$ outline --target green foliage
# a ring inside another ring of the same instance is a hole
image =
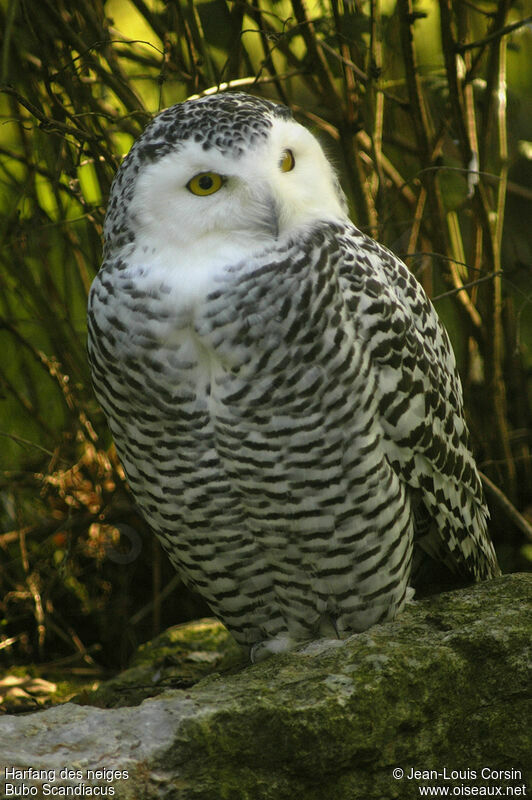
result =
[[[0,652],[50,657],[74,650],[87,660],[86,642],[103,642],[106,662],[124,657],[146,632],[142,625],[124,625],[126,615],[158,625],[193,613],[185,596],[163,606],[174,619],[161,618],[160,585],[172,574],[156,555],[155,579],[145,557],[123,564],[108,558],[122,543],[129,552],[128,531],[143,529],[134,511],[101,414],[92,394],[85,354],[85,311],[87,291],[101,258],[101,228],[110,183],[121,158],[155,111],[196,94],[237,89],[260,94],[290,105],[298,119],[315,130],[338,167],[357,224],[403,256],[431,294],[450,331],[461,368],[473,438],[482,468],[521,509],[532,503],[531,412],[532,327],[529,276],[532,248],[529,220],[532,212],[532,35],[530,2],[438,0],[316,0],[203,0],[0,0],[1,43],[0,216],[0,523],[1,602],[7,622],[0,630]],[[506,568],[517,565],[521,534],[503,519],[499,547]],[[494,505],[494,532],[501,523]]]

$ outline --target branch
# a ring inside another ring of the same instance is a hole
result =
[[[499,39],[517,29],[526,25],[532,24],[532,16],[530,16],[514,23],[509,24],[480,40],[473,42],[462,44],[455,44],[454,48],[456,53],[462,53],[471,49],[483,47],[493,41]]]
[[[82,141],[95,141],[97,137],[84,130],[74,126],[67,125],[57,120],[47,117],[38,107],[34,105],[15,89],[7,84],[0,87],[0,92],[14,97],[18,103],[28,110],[33,117],[38,120],[42,129],[49,131],[57,131],[67,135],[71,135]]]
[[[321,47],[321,43],[316,35],[314,25],[307,15],[304,0],[292,0],[292,6],[297,20],[301,28],[301,33],[306,45],[308,56],[316,71],[323,91],[323,100],[331,107],[336,108],[341,105],[341,102],[334,83],[334,79]]]
[[[403,55],[405,66],[405,75],[411,111],[411,121],[414,128],[415,136],[420,153],[420,158],[424,167],[428,166],[432,161],[431,132],[431,125],[422,93],[417,64],[413,38],[413,12],[411,0],[399,0],[397,5],[400,15],[400,32]]]
[[[507,497],[484,473],[480,472],[481,479],[485,487],[495,500],[501,509],[506,513],[508,517],[524,534],[529,541],[532,541],[532,527],[521,513],[515,507]]]

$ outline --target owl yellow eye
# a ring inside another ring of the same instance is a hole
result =
[[[223,185],[223,177],[217,173],[211,172],[202,172],[192,178],[186,185],[190,192],[199,196],[204,196],[212,194],[218,191]]]
[[[295,159],[293,154],[290,149],[286,149],[283,153],[280,162],[280,168],[282,172],[289,172],[294,168],[295,164]]]

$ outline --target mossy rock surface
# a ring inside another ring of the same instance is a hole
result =
[[[173,626],[152,640],[140,646],[132,659],[130,666],[117,676],[103,683],[94,691],[83,691],[73,702],[105,708],[139,705],[146,698],[156,696],[171,688],[189,689],[201,679],[215,672],[223,673],[245,665],[247,661],[246,655],[221,623],[214,619],[203,619],[194,622]]]
[[[379,626],[341,642],[316,642],[298,651],[232,672],[208,676],[188,690],[170,689],[136,706],[106,709],[68,704],[31,715],[0,718],[1,760],[11,767],[56,770],[54,785],[60,787],[59,769],[73,765],[83,773],[82,785],[88,787],[87,770],[105,766],[108,776],[93,785],[111,787],[119,800],[193,800],[284,800],[379,800],[420,797],[419,786],[449,787],[468,786],[476,796],[496,795],[496,787],[517,789],[530,786],[531,720],[532,575],[511,575],[463,590],[437,596],[409,606],[396,622]],[[394,770],[404,770],[404,778],[394,777]],[[195,652],[207,652],[198,640]]]

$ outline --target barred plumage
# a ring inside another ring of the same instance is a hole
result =
[[[256,660],[317,636],[349,634],[395,616],[407,598],[414,549],[428,552],[465,576],[482,580],[499,572],[487,530],[487,512],[464,421],[461,388],[447,334],[417,281],[394,255],[359,231],[348,219],[338,182],[317,142],[283,107],[241,93],[179,103],[156,117],[125,160],[113,185],[106,222],[104,263],[92,286],[89,304],[89,354],[95,389],[106,414],[136,502],[186,583],[197,590]]]

